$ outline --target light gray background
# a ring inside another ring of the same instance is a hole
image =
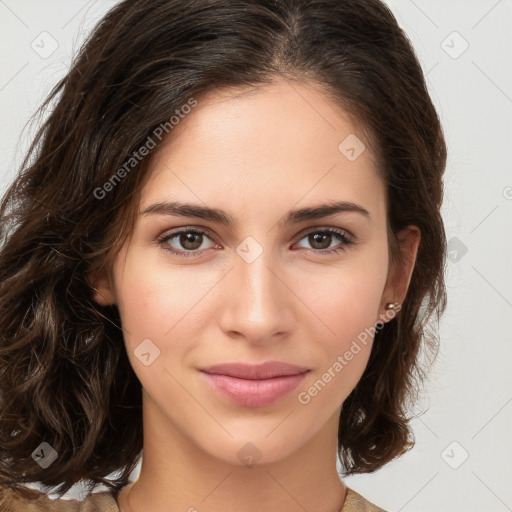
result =
[[[380,506],[392,512],[451,512],[512,511],[512,389],[510,321],[512,317],[512,155],[510,149],[512,141],[512,0],[389,0],[388,4],[413,42],[427,76],[429,88],[443,124],[449,149],[443,212],[449,243],[447,278],[449,301],[441,329],[442,347],[422,405],[429,411],[413,421],[417,444],[413,450],[374,474],[346,478],[346,483]],[[71,57],[95,23],[117,2],[110,0],[0,0],[1,67],[0,72],[0,193],[12,179],[34,130],[21,131],[31,115],[56,82],[68,69]],[[53,38],[59,47],[49,56],[43,53],[52,50]],[[68,496],[82,496],[78,485]]]

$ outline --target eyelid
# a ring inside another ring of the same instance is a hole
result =
[[[168,229],[163,232],[157,236],[157,240],[161,240],[167,238],[173,237],[180,234],[180,233],[197,232],[208,235],[208,237],[212,239],[212,242],[216,237],[213,231],[208,228],[202,226],[188,225],[184,226]]]
[[[303,238],[309,234],[324,231],[336,233],[339,235],[345,235],[348,240],[349,238],[351,242],[355,242],[356,238],[351,232],[344,228],[334,226],[320,225],[318,226],[313,226],[302,231],[297,235],[295,243]]]
[[[200,226],[195,226],[191,225],[189,226],[184,226],[170,229],[165,231],[160,235],[158,236],[156,240],[158,244],[162,244],[167,242],[173,239],[182,233],[189,233],[191,232],[199,234],[206,235],[214,246],[219,245],[216,241],[216,237],[210,229]],[[207,250],[205,249],[199,251],[182,251],[192,254],[195,252],[203,252]],[[172,252],[172,248],[168,250]]]
[[[189,257],[199,257],[208,250],[220,246],[216,241],[216,236],[207,227],[190,225],[174,228],[165,232],[157,238],[157,243],[165,250],[176,256]],[[330,249],[316,249],[302,248],[306,251],[314,253],[327,255],[333,253],[344,250],[349,246],[355,244],[357,239],[351,232],[343,228],[332,226],[321,225],[317,226],[312,226],[301,231],[295,238],[294,245],[313,233],[327,233],[338,237],[341,241],[338,245]],[[206,249],[190,251],[169,248],[163,247],[168,242],[183,233],[189,233],[191,232],[206,235],[211,241],[214,246]]]
[[[294,238],[294,244],[309,234],[324,231],[333,231],[338,232],[341,234],[345,234],[351,241],[355,241],[356,237],[347,229],[334,226],[321,225],[317,226],[312,226],[303,230],[297,235]],[[173,237],[184,232],[191,232],[196,231],[207,234],[213,242],[216,237],[216,235],[208,228],[201,226],[187,225],[189,226],[184,226],[170,229],[165,231],[157,237],[158,241],[169,237]]]

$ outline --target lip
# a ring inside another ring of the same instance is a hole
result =
[[[310,369],[279,362],[270,362],[259,365],[253,365],[241,363],[228,363],[209,367],[200,370],[211,387],[220,394],[232,402],[247,407],[263,407],[271,404],[291,393],[302,381],[309,372]]]
[[[309,370],[309,368],[297,366],[282,362],[274,361],[271,361],[259,364],[239,363],[223,363],[199,369],[207,374],[218,374],[225,375],[242,379],[268,379],[276,377],[295,375],[303,373]]]

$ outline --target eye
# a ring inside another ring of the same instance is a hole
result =
[[[304,236],[301,240],[306,240],[312,246],[311,251],[315,253],[326,254],[334,253],[345,250],[346,246],[350,245],[354,243],[353,237],[343,230],[335,228],[326,228],[318,229],[311,231]],[[336,245],[338,246],[330,247],[332,243],[336,238],[341,242]]]
[[[205,240],[210,239],[209,233],[202,229],[183,228],[179,230],[169,233],[158,239],[158,243],[166,250],[176,255],[188,257],[193,256],[200,256],[202,251],[214,246],[216,245],[212,242],[210,246],[204,246]]]
[[[166,234],[158,239],[158,244],[165,250],[177,256],[192,257],[201,256],[202,252],[213,247],[219,248],[221,247],[211,241],[212,236],[209,232],[203,229],[185,227]],[[343,230],[335,228],[316,228],[305,235],[299,241],[307,240],[311,247],[308,252],[325,255],[345,250],[346,246],[350,245],[354,243],[353,237]],[[331,245],[336,239],[340,242],[332,248]],[[210,244],[204,245],[210,239]]]

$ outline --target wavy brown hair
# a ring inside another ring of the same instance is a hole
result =
[[[257,88],[281,78],[297,82],[315,82],[357,121],[369,138],[387,189],[387,218],[392,262],[400,257],[395,233],[412,223],[420,228],[422,236],[407,296],[399,315],[377,331],[368,365],[358,385],[344,402],[339,424],[338,447],[345,474],[372,472],[413,446],[408,411],[428,368],[419,364],[423,346],[435,357],[438,343],[438,321],[447,301],[444,280],[445,234],[440,211],[447,151],[442,128],[411,43],[388,8],[378,0],[123,0],[108,12],[83,45],[66,76],[53,89],[38,113],[52,109],[33,140],[16,179],[2,198],[0,212],[0,482],[15,487],[27,482],[38,482],[63,494],[81,479],[93,490],[100,482],[115,490],[125,485],[142,452],[142,387],[131,367],[124,346],[121,322],[116,306],[101,307],[94,302],[89,276],[110,268],[112,258],[131,232],[149,162],[147,157],[108,188],[104,186],[149,137],[188,102],[206,92],[226,87]],[[45,470],[32,459],[32,451],[45,440],[58,452],[58,459]]]

